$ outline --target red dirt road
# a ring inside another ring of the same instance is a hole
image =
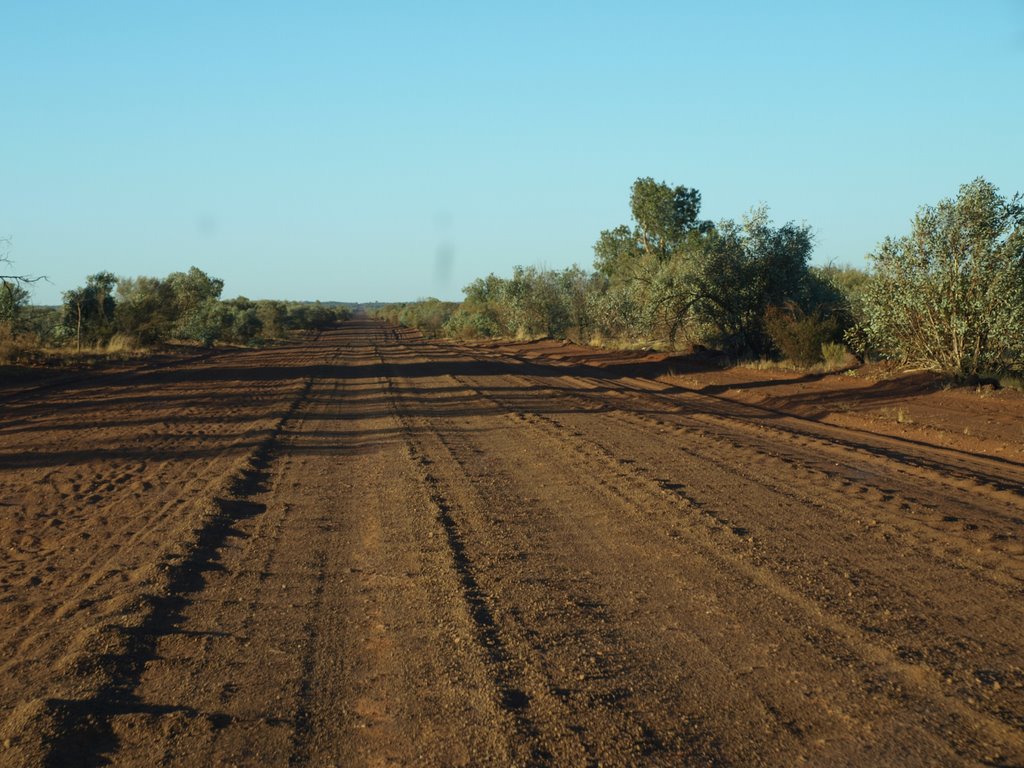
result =
[[[379,323],[358,319],[308,342],[84,379],[3,401],[0,428],[0,765],[894,765],[1024,765],[1024,462],[1017,444],[987,456],[919,435],[885,434],[706,391],[680,380],[642,378],[621,366],[594,367],[542,348],[529,359],[512,348],[470,347],[408,339]]]

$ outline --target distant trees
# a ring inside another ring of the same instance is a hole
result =
[[[208,347],[217,341],[245,344],[258,343],[266,339],[283,338],[290,330],[311,330],[324,327],[347,316],[347,312],[326,307],[317,302],[252,301],[244,297],[221,301],[222,281],[193,266],[186,272],[175,272],[164,278],[148,277],[117,277],[106,271],[87,277],[87,285],[64,292],[60,330],[56,340],[74,338],[77,347],[107,343],[116,333],[136,345],[150,345],[174,339],[196,341]],[[3,317],[4,305],[0,299],[0,322]]]
[[[575,266],[559,271],[516,266],[511,277],[506,279],[492,274],[485,278],[476,280],[465,288],[466,299],[452,314],[444,327],[445,333],[464,338],[495,336],[511,336],[521,338],[533,338],[541,336],[579,336],[588,334],[593,325],[591,295],[604,280]]]
[[[900,362],[963,377],[1024,369],[1024,207],[1019,193],[1008,200],[990,183],[981,178],[960,187],[957,198],[919,209],[909,235],[886,239],[872,256],[873,272],[863,296],[866,341],[877,353]]]
[[[607,340],[675,345],[679,340],[722,348],[736,355],[766,355],[779,353],[808,365],[821,361],[826,345],[834,358],[843,334],[864,321],[865,271],[847,267],[812,267],[813,236],[808,226],[794,223],[772,224],[765,207],[756,208],[739,220],[726,219],[715,223],[701,218],[701,195],[698,190],[645,177],[636,179],[629,192],[632,222],[602,231],[594,247],[594,272],[575,266],[561,271],[517,266],[507,278],[492,274],[475,280],[464,289],[465,297],[442,326],[445,334],[465,338],[496,336],[531,338],[543,336],[568,337],[582,341]],[[388,319],[410,325],[421,324],[432,301],[402,305],[383,314]]]
[[[765,208],[756,208],[738,221],[727,218],[716,223],[700,219],[701,195],[697,190],[644,178],[634,181],[629,199],[633,222],[602,231],[594,247],[594,273],[575,267],[560,271],[517,266],[508,279],[491,274],[465,287],[465,299],[442,325],[445,332],[457,336],[569,336],[577,338],[676,343],[678,337],[742,355],[780,354],[803,365],[844,359],[843,340],[861,356],[876,356],[961,377],[1024,370],[1024,202],[1019,194],[1007,200],[982,178],[961,187],[958,198],[920,209],[907,236],[886,239],[871,257],[873,269],[810,265],[814,239],[809,226],[793,223],[773,225]],[[429,315],[430,302],[421,306],[407,305],[393,319],[415,325]]]
[[[118,277],[107,270],[88,276],[84,285],[63,292],[61,304],[58,308],[30,306],[29,286],[45,277],[15,273],[8,252],[10,238],[0,238],[0,271],[12,274],[0,274],[0,342],[20,336],[17,349],[30,350],[47,344],[74,345],[79,352],[86,346],[125,349],[177,340],[197,341],[208,346],[217,341],[254,345],[286,336],[290,331],[319,329],[351,316],[346,308],[313,302],[256,301],[241,297],[227,301],[221,299],[224,282],[194,266],[184,272],[175,272],[165,277]]]
[[[814,238],[807,224],[774,224],[763,206],[738,219],[702,220],[699,190],[638,177],[630,189],[631,222],[602,231],[595,244],[593,272],[574,266],[561,271],[516,265],[509,278],[490,274],[467,285],[462,303],[430,299],[382,306],[377,313],[389,321],[422,329],[426,335],[535,337],[548,336],[675,345],[680,340],[724,349],[735,355],[782,355],[805,366],[848,355],[840,339],[861,355],[880,357],[961,377],[1024,371],[1024,202],[1019,194],[1007,199],[981,177],[961,187],[957,198],[919,209],[908,235],[886,239],[870,257],[872,269],[810,265]],[[84,286],[64,292],[56,339],[75,340],[76,345],[105,343],[117,332],[146,345],[174,339],[252,344],[297,330],[321,328],[345,316],[345,312],[319,304],[221,298],[224,282],[194,267],[164,277],[116,277],[108,271],[90,275]],[[39,277],[0,274],[0,329],[13,336],[23,326],[41,337],[49,314],[27,307],[28,285]],[[0,240],[0,270],[11,262]]]
[[[420,329],[426,336],[433,337],[442,335],[443,330],[458,305],[456,302],[446,302],[432,297],[417,301],[386,304],[376,309],[373,315],[393,324]]]
[[[594,272],[588,272],[576,266],[557,271],[517,265],[507,279],[492,274],[475,280],[464,289],[465,298],[444,325],[444,332],[457,337],[506,336],[533,338],[541,336],[658,341],[675,344],[680,333],[689,341],[718,345],[737,353],[765,354],[777,347],[765,321],[771,307],[799,308],[803,326],[824,314],[831,316],[842,303],[842,293],[832,280],[813,273],[808,265],[813,245],[810,228],[792,223],[774,227],[763,208],[755,209],[739,222],[725,220],[716,224],[700,218],[701,194],[696,190],[646,178],[638,178],[631,187],[632,223],[602,231],[594,247]],[[388,318],[408,324],[417,324],[408,304],[403,319],[395,312]],[[775,328],[796,314],[777,312]],[[831,340],[838,332],[830,329],[825,335]]]

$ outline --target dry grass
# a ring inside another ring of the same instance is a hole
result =
[[[755,360],[742,360],[737,362],[734,367],[763,371],[777,371],[798,372],[812,374],[819,374],[841,372],[848,372],[856,368],[860,364],[856,357],[850,353],[844,345],[827,343],[822,345],[823,361],[810,366],[804,365],[788,359],[777,360],[769,358],[762,358]]]
[[[1010,375],[1005,375],[998,378],[1000,388],[1011,389],[1018,391],[1024,392],[1024,375],[1020,376]]]
[[[120,334],[114,336],[108,343],[85,347],[79,352],[74,346],[64,347],[54,347],[42,344],[36,336],[25,334],[15,338],[5,337],[0,339],[0,365],[36,367],[71,367],[88,366],[111,360],[123,361],[146,356],[152,353],[150,349],[139,346],[135,338]]]
[[[917,423],[910,413],[909,409],[901,406],[893,408],[881,408],[878,413],[880,418],[885,421],[894,421],[899,424],[910,425]]]
[[[140,348],[137,338],[131,335],[118,333],[113,335],[106,345],[106,352],[113,355],[139,352]]]
[[[41,355],[45,356],[45,352],[35,336],[25,334],[14,337],[4,334],[0,339],[0,365],[24,365],[33,364]]]
[[[636,339],[616,337],[607,337],[598,332],[594,332],[586,342],[587,346],[615,351],[654,351],[668,353],[676,353],[689,351],[689,345],[677,345],[673,347],[662,340],[650,339]]]

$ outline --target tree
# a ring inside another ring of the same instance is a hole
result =
[[[111,272],[100,272],[88,277],[85,286],[64,292],[64,326],[75,333],[77,350],[81,351],[83,339],[95,344],[112,333],[116,301],[114,297],[114,288],[118,280]]]
[[[179,272],[173,273],[166,278],[174,295],[176,323],[172,334],[178,338],[197,340],[210,347],[230,323],[229,315],[219,304],[219,298],[223,288],[223,280],[211,277],[193,265],[187,273]]]
[[[7,279],[0,279],[0,326],[4,326],[12,337],[18,334],[19,326],[19,320],[22,310],[27,306],[29,295],[27,288],[20,283]]]
[[[262,331],[265,338],[283,338],[289,325],[289,308],[284,302],[268,300],[256,301],[256,312],[262,326]]]
[[[0,323],[6,325],[8,331],[12,336],[17,333],[17,322],[19,313],[27,304],[29,296],[28,286],[41,280],[45,280],[45,276],[35,276],[28,274],[0,274]],[[14,264],[9,256],[10,238],[0,238],[0,271],[5,271]]]
[[[681,185],[673,187],[664,182],[656,182],[652,177],[636,178],[631,188],[630,205],[634,226],[621,225],[613,229],[602,231],[595,247],[595,268],[609,278],[635,279],[644,268],[642,263],[644,256],[664,263],[672,258],[692,234],[707,231],[711,226],[710,222],[698,220],[702,198],[699,191]]]
[[[169,281],[153,277],[140,276],[136,278],[119,277],[117,287],[117,305],[115,311],[116,325],[121,332],[136,337],[140,343],[146,345],[164,341],[169,338],[176,319],[176,298],[172,286]]]
[[[960,187],[957,198],[921,208],[913,220],[910,235],[886,239],[870,257],[875,269],[864,297],[865,327],[868,343],[883,356],[911,365],[961,377],[1024,369],[1024,207],[1020,193],[1009,199],[1000,196],[996,187],[980,177]]]
[[[769,353],[773,345],[765,327],[765,314],[770,306],[780,307],[793,303],[808,311],[819,311],[819,307],[809,306],[811,276],[808,265],[814,242],[809,227],[791,223],[773,227],[763,206],[755,209],[738,224],[731,220],[726,220],[707,230],[694,244],[686,273],[679,281],[688,309],[696,321],[714,329],[721,345],[738,352]]]
[[[605,277],[619,281],[633,278],[635,274],[635,267],[642,254],[633,230],[624,224],[613,229],[603,230],[594,246],[595,259],[594,264],[595,269]]]

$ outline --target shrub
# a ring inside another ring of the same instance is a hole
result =
[[[832,315],[822,316],[822,312],[806,313],[796,304],[788,303],[782,307],[769,307],[765,316],[765,327],[774,345],[785,358],[799,365],[810,367],[823,361],[823,345],[834,340],[839,328],[838,320]]]
[[[961,187],[958,197],[920,210],[914,219],[911,234],[897,239],[887,238],[872,257],[875,269],[864,297],[865,330],[869,346],[884,356],[902,363],[966,378],[988,371],[1000,373],[1024,370],[1024,207],[1019,194],[1008,200],[999,196],[996,188],[981,178]]]
[[[821,356],[824,362],[826,369],[830,371],[838,369],[845,366],[849,352],[844,344],[835,342],[825,342],[821,344]]]

